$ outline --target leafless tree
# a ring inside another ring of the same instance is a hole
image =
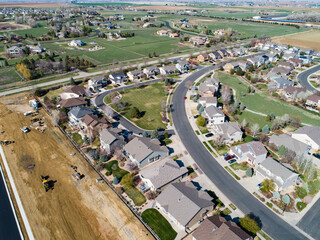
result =
[[[223,104],[226,105],[230,104],[231,98],[230,89],[227,90],[226,88],[222,93],[222,96]]]
[[[223,135],[217,135],[215,139],[214,139],[217,146],[219,147],[225,145],[224,140],[222,136]]]
[[[58,110],[52,110],[51,112],[52,122],[54,126],[58,126],[60,118],[60,115]]]
[[[289,149],[285,152],[284,159],[284,161],[290,163],[295,159],[296,155],[297,154],[293,151]]]
[[[255,137],[255,136],[259,131],[260,129],[258,124],[257,123],[253,125],[251,129],[252,133],[253,133],[253,137]]]
[[[167,107],[166,100],[163,100],[161,103],[162,111],[165,112],[166,112]]]
[[[243,128],[247,127],[247,122],[245,118],[244,118],[241,124],[241,125]]]
[[[120,148],[116,148],[114,152],[114,154],[118,160],[121,160],[123,157],[123,152]]]
[[[37,21],[33,20],[35,19],[30,18],[28,21],[29,26],[32,28],[36,28],[38,25]]]

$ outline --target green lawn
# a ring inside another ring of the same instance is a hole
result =
[[[218,77],[223,84],[231,85],[229,86],[236,90],[236,96],[238,101],[243,103],[248,109],[265,114],[273,113],[277,116],[283,116],[284,114],[288,114],[292,116],[296,116],[300,118],[302,123],[313,125],[320,126],[319,118],[315,115],[304,110],[294,106],[290,104],[276,99],[263,92],[257,92],[257,90],[255,94],[247,94],[247,90],[249,83],[242,81],[236,76],[231,75],[219,72],[216,77]],[[263,126],[267,123],[264,116],[262,116],[244,111],[242,115],[239,116],[241,122],[244,117],[250,123],[257,123],[261,126]]]
[[[155,209],[147,209],[140,215],[143,219],[154,231],[159,236],[161,240],[174,240],[177,235],[177,234],[168,221]]]
[[[84,143],[84,142],[80,134],[78,133],[73,133],[72,135],[72,139],[78,144],[76,145],[80,145]]]
[[[123,169],[121,169],[118,165],[118,161],[116,160],[112,160],[114,161],[111,161],[107,163],[106,163],[105,167],[107,171],[112,173],[114,177],[117,177],[120,181],[121,179],[124,175],[125,175],[129,173],[129,172]]]
[[[214,141],[212,140],[210,140],[208,141],[211,146],[217,151],[219,155],[222,155],[229,152],[230,148],[229,146],[225,145],[219,147],[215,145]]]
[[[136,206],[140,206],[146,202],[146,198],[145,197],[138,189],[133,186],[126,186],[127,185],[123,186],[123,188],[124,192],[128,195],[129,198],[133,200],[133,201]]]
[[[138,126],[144,129],[153,130],[159,128],[165,128],[166,126],[162,121],[162,117],[159,112],[162,112],[161,106],[161,102],[166,99],[166,95],[164,91],[165,87],[163,82],[155,83],[146,86],[142,88],[140,87],[127,90],[122,94],[122,102],[127,102],[128,106],[123,109],[118,109],[115,105],[111,106],[127,118],[132,121]],[[129,108],[137,107],[143,116],[139,119],[133,119],[128,115]]]
[[[35,37],[39,37],[43,35],[43,34],[47,34],[49,31],[49,29],[45,27],[37,27],[39,28],[34,28],[21,30],[9,31],[11,32],[19,35],[23,35],[24,36],[25,34],[32,35]],[[0,32],[0,35],[2,35],[6,33],[9,33],[7,32]]]
[[[246,171],[248,169],[248,165],[246,165],[242,166],[242,165],[236,162],[230,165],[230,167],[234,170],[239,170]]]

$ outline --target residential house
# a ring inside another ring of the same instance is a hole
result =
[[[126,75],[122,72],[116,72],[118,73],[113,73],[109,75],[109,80],[114,84],[121,84],[127,81]]]
[[[218,140],[225,144],[231,144],[242,140],[243,133],[241,129],[237,123],[235,122],[223,122],[225,123],[214,125],[213,124],[212,129],[211,131],[214,135],[214,139],[217,140]]]
[[[195,46],[199,46],[204,45],[207,41],[207,39],[202,37],[194,36],[192,37],[190,37],[189,42],[190,42]]]
[[[239,60],[238,62],[237,60],[238,68],[242,68],[240,69],[245,72],[246,71],[248,70],[249,66],[248,62],[243,60]]]
[[[280,163],[269,157],[262,162],[260,164],[257,170],[257,174],[265,178],[272,179],[274,182],[276,186],[278,191],[284,190],[291,186],[295,185],[296,182],[299,176],[299,175]]]
[[[224,56],[220,55],[220,53],[216,51],[211,53],[210,52],[209,57],[214,60],[222,59],[223,57]]]
[[[306,87],[302,88],[300,88],[292,86],[289,86],[285,88],[282,93],[285,98],[290,101],[293,101],[300,100],[305,97],[307,93],[307,89]]]
[[[291,80],[287,78],[281,77],[277,77],[279,78],[273,78],[269,84],[269,90],[272,91],[276,91],[276,90],[285,88],[289,86],[293,86],[294,84],[295,83]]]
[[[251,56],[253,57],[249,57],[247,60],[248,63],[253,65],[257,67],[259,67],[263,64],[264,60],[261,56]]]
[[[158,30],[157,33],[157,35],[164,36],[168,36],[173,33],[172,32],[171,30],[170,30]]]
[[[129,80],[134,81],[139,81],[143,78],[144,74],[142,70],[136,69],[138,70],[129,71],[127,74],[127,75],[129,79]]]
[[[275,67],[273,68],[272,68],[271,72],[277,73],[278,75],[282,75],[286,76],[290,74],[291,70],[287,68],[281,67]]]
[[[24,54],[24,52],[23,48],[17,46],[13,46],[11,47],[6,49],[7,54],[12,55],[20,55]]]
[[[124,146],[125,155],[140,168],[141,168],[155,161],[163,158],[169,155],[169,151],[168,148],[164,146],[160,146],[160,141],[157,139],[152,139],[141,137],[136,137]]]
[[[181,35],[178,33],[172,33],[168,35],[170,36],[169,37],[173,38],[177,38]]]
[[[100,138],[101,148],[104,150],[109,154],[114,152],[117,148],[122,149],[125,144],[125,139],[123,135],[121,135],[122,131],[121,129],[117,128],[104,128],[100,133]]]
[[[294,67],[302,67],[303,65],[303,61],[300,59],[292,58],[291,57],[288,61],[293,64]]]
[[[67,45],[74,47],[78,47],[86,45],[82,40],[78,39],[74,40],[73,40]]]
[[[59,98],[62,99],[76,98],[85,97],[86,93],[86,88],[82,86],[75,85],[71,85],[73,86],[68,87],[64,92],[59,95]]]
[[[292,58],[295,59],[293,58],[297,58],[297,54],[295,53],[284,53],[282,57],[283,59],[287,61]]]
[[[306,101],[306,105],[309,107],[314,108],[319,108],[320,106],[320,96],[315,94],[314,94],[310,96],[309,96]]]
[[[35,54],[39,54],[46,51],[46,49],[42,47],[40,43],[39,43],[35,46],[31,46],[30,48],[32,53]]]
[[[292,133],[292,137],[295,139],[308,145],[311,146],[312,149],[316,151],[320,150],[320,127],[318,126],[306,126],[299,128],[299,129]]]
[[[103,76],[99,76],[91,78],[88,82],[88,88],[94,90],[94,91],[98,91],[102,88],[106,87],[108,82],[107,81],[105,77]]]
[[[228,72],[232,72],[230,71],[233,70],[237,71],[237,70],[239,67],[239,63],[237,62],[231,62],[224,65],[224,70]]]
[[[155,66],[149,66],[151,67],[147,67],[143,69],[143,73],[146,74],[147,78],[153,77],[159,74],[160,72],[159,68]]]
[[[210,60],[210,58],[208,54],[204,53],[205,54],[201,54],[197,56],[197,60],[200,62],[205,62]]]
[[[176,67],[173,65],[165,65],[167,66],[163,66],[159,68],[160,74],[163,75],[170,75],[174,74],[178,71]]]
[[[313,50],[309,49],[300,49],[300,55],[308,55],[309,56],[313,54]]]
[[[217,107],[217,99],[216,97],[208,96],[210,97],[204,96],[206,97],[200,97],[198,101],[201,105],[205,107],[209,107],[212,106]]]
[[[159,190],[163,190],[168,184],[181,181],[181,179],[187,176],[188,170],[186,167],[180,167],[178,163],[174,160],[170,158],[166,158],[149,165],[144,168],[140,170],[139,175],[143,182],[143,188],[145,192],[150,189],[153,191]]]
[[[231,147],[230,152],[230,153],[235,155],[240,161],[241,162],[245,161],[253,165],[258,165],[263,161],[264,161],[267,156],[268,151],[267,150],[261,142],[257,141],[252,141],[254,142],[250,142]]]
[[[198,90],[198,93],[202,96],[213,96],[218,92],[220,85],[220,81],[218,79],[214,78],[207,78],[204,82],[200,83]]]
[[[237,224],[232,221],[227,221],[225,218],[218,214],[219,215],[210,216],[203,221],[199,226],[192,234],[192,240],[251,240],[253,239],[250,235],[240,228]]]
[[[191,227],[199,221],[203,219],[209,212],[213,210],[214,205],[211,198],[208,193],[197,189],[192,182],[182,182],[178,183],[173,183],[166,187],[162,192],[156,199],[156,206],[160,211],[161,213],[165,215],[172,221],[176,224],[185,227]]]
[[[229,56],[228,52],[224,49],[221,49],[217,51],[222,57],[228,57]]]
[[[219,29],[215,31],[214,34],[218,36],[224,36],[225,34],[225,30],[223,29]]]
[[[61,99],[59,103],[59,104],[61,108],[65,108],[69,110],[75,107],[83,107],[87,104],[86,100],[82,97],[78,97],[80,98],[75,98]]]
[[[203,114],[205,117],[208,125],[213,125],[220,124],[224,123],[225,117],[223,111],[212,105],[210,106],[205,108],[203,112]]]
[[[277,55],[278,54],[271,53],[271,52],[264,55],[268,56],[270,62],[274,63],[278,61],[279,59]]]
[[[178,60],[177,64],[176,65],[176,69],[181,73],[188,73],[189,69],[189,63],[185,60]]]
[[[280,62],[278,65],[278,67],[285,68],[289,70],[290,71],[294,69],[294,67],[292,63],[288,62]]]
[[[95,114],[96,111],[95,110],[91,108],[79,107],[73,107],[68,113],[69,124],[73,127],[80,127],[81,123],[81,120],[85,115],[90,114]]]
[[[104,118],[100,118],[96,115],[92,114],[86,114],[81,120],[79,126],[80,124],[80,129],[79,133],[83,136],[87,135],[88,139],[90,136],[93,141],[102,130],[103,129],[108,127],[109,125],[108,121]]]
[[[303,64],[308,64],[312,63],[312,58],[308,56],[299,56],[299,59],[302,60]]]
[[[282,146],[286,147],[287,149],[292,151],[296,153],[298,155],[305,154],[303,153],[309,152],[310,148],[307,144],[296,139],[287,134],[275,135],[275,134],[271,136],[269,140],[269,144],[273,144],[278,148]]]

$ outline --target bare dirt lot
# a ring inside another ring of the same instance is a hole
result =
[[[36,3],[0,3],[0,7],[22,7],[39,8],[49,8],[60,7],[64,7],[68,5],[61,3],[38,3],[34,2]]]
[[[272,38],[272,41],[276,43],[280,42],[281,43],[299,47],[303,48],[314,49],[320,50],[320,31],[312,31],[297,33],[284,36],[276,37]]]
[[[10,31],[15,30],[30,29],[31,27],[29,25],[17,24],[13,22],[1,22],[0,25],[0,31]]]
[[[74,157],[69,154],[76,152],[69,141],[52,125],[44,111],[40,110],[39,118],[45,117],[44,121],[48,127],[44,133],[33,129],[27,135],[21,131],[20,127],[30,125],[31,116],[24,116],[21,111],[28,110],[27,101],[22,98],[26,95],[21,94],[0,99],[0,130],[5,132],[0,135],[0,140],[14,140],[15,143],[3,147],[12,174],[34,235],[36,239],[153,239],[150,234],[119,199],[113,191],[103,182],[96,183],[98,175],[78,153]],[[49,180],[55,181],[53,190],[46,192],[41,181],[41,176],[49,176]],[[81,180],[77,181],[71,176],[74,171],[70,165],[77,166],[79,172],[86,176]],[[24,100],[19,101],[19,97]]]

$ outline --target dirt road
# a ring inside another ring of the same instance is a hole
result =
[[[153,239],[144,227],[118,198],[108,186],[102,182],[96,183],[98,176],[95,172],[79,155],[70,156],[75,150],[62,134],[52,126],[46,114],[41,109],[40,113],[48,127],[45,134],[33,129],[27,135],[21,131],[19,127],[30,125],[30,117],[25,117],[21,111],[28,108],[25,105],[26,100],[17,101],[17,95],[0,99],[0,131],[6,131],[0,135],[0,140],[15,140],[14,144],[3,147],[7,159],[26,213],[34,235],[36,239]],[[53,190],[45,192],[40,179],[41,175],[49,176],[49,180],[55,181]],[[73,170],[70,165],[77,166],[79,172],[86,176],[80,181],[75,181],[72,176]]]

